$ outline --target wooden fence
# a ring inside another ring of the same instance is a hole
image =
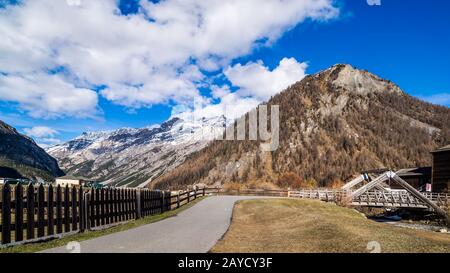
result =
[[[60,235],[104,228],[111,225],[165,212],[182,206],[202,195],[206,195],[206,189],[180,192],[176,194],[166,191],[154,191],[146,189],[132,189],[112,188],[100,189],[72,187],[35,186],[31,185],[25,186],[18,185],[12,187],[6,184],[0,187],[0,219],[1,245],[5,246],[31,242],[60,237]]]
[[[254,196],[258,196],[279,197],[287,197],[289,192],[286,190],[278,190],[256,189],[235,189],[237,190],[232,189],[212,188],[206,188],[206,192],[208,193],[212,193],[222,195],[233,195]]]

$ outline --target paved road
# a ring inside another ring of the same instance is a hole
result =
[[[204,253],[211,249],[227,230],[230,224],[233,207],[236,201],[247,199],[254,199],[259,197],[229,196],[212,196],[201,201],[197,204],[173,217],[157,222],[132,229],[104,236],[81,242],[81,253],[88,253],[185,253]],[[65,247],[61,247],[43,251],[49,253],[60,253],[69,252]]]

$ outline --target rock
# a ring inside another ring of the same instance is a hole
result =
[[[438,231],[441,233],[448,233],[447,229],[443,228]]]

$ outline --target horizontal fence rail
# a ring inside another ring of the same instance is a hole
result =
[[[81,187],[73,187],[21,185],[11,186],[7,184],[0,186],[0,223],[1,247],[51,239],[74,233],[105,228],[112,225],[149,216],[158,214],[178,208],[198,198],[207,194],[206,189],[175,192],[140,189],[109,188],[97,189]]]
[[[206,188],[206,193],[209,194],[230,195],[243,195],[260,196],[264,196],[283,197],[287,197],[289,192],[290,191],[284,190],[277,190],[255,189],[234,189],[212,188]]]

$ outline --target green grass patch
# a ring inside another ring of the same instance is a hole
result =
[[[191,207],[206,197],[198,197],[197,199],[183,206],[178,209],[172,210],[164,213],[146,217],[137,220],[133,220],[113,227],[102,230],[94,231],[87,231],[83,233],[79,233],[72,235],[67,236],[60,239],[55,239],[50,241],[38,243],[33,243],[21,245],[5,248],[0,248],[0,253],[32,253],[41,251],[47,249],[64,246],[73,241],[77,241],[79,242],[114,233],[123,231],[159,221],[167,218],[175,216],[179,213]]]

